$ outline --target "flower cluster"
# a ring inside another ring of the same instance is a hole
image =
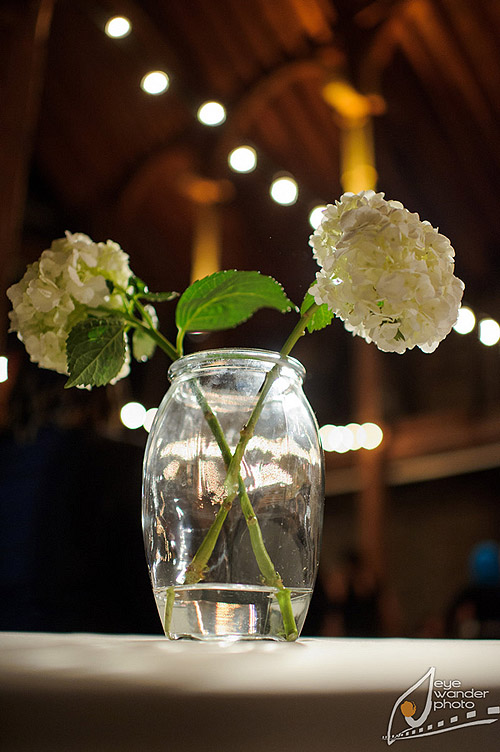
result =
[[[322,222],[310,239],[315,258],[322,268],[310,291],[318,305],[326,304],[331,311],[343,320],[346,329],[370,342],[375,342],[378,348],[384,351],[401,353],[416,346],[425,352],[432,352],[450,331],[456,321],[464,287],[463,282],[454,276],[454,251],[448,239],[416,214],[408,211],[400,202],[384,200],[384,194],[368,191],[358,194],[345,193],[334,205],[327,206]]]
[[[66,237],[54,241],[49,249],[44,251],[38,261],[29,265],[22,279],[8,289],[7,294],[13,305],[13,309],[9,314],[12,330],[17,331],[32,361],[43,367],[67,374],[66,341],[69,333],[74,326],[88,316],[89,310],[106,309],[123,310],[123,297],[111,291],[117,288],[126,289],[132,274],[128,262],[128,256],[115,242],[95,243],[86,235],[66,233]],[[129,371],[128,357],[117,378],[125,377]]]

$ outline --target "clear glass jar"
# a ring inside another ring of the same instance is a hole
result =
[[[166,635],[174,639],[295,639],[303,626],[317,574],[324,502],[324,466],[316,419],[301,387],[305,371],[298,360],[262,350],[226,349],[190,354],[173,363],[169,371],[170,387],[159,408],[146,445],[143,479],[143,524],[145,547],[156,602]],[[257,409],[260,414],[245,449],[236,485],[225,484],[228,462],[257,403],[265,382],[267,393]],[[232,505],[227,496],[234,489]]]

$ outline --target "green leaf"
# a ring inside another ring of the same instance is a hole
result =
[[[176,324],[181,333],[192,331],[212,331],[232,328],[244,322],[260,308],[269,307],[286,313],[294,307],[277,281],[256,271],[245,271],[229,270],[218,272],[195,282],[183,293],[176,307]]]
[[[323,304],[313,313],[307,324],[306,328],[309,333],[323,329],[330,324],[335,315],[328,307],[326,304]],[[305,297],[300,310],[301,314],[304,314],[314,303],[314,297],[308,292]]]
[[[125,360],[126,352],[125,322],[118,317],[99,318],[89,317],[75,326],[69,333],[66,343],[66,348],[69,377],[64,388],[74,386],[101,386],[110,382],[119,372]]]
[[[132,349],[134,358],[139,362],[143,362],[152,357],[156,347],[155,341],[144,331],[140,329],[135,329],[132,336]]]

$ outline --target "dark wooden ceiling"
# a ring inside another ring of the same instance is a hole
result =
[[[466,301],[478,311],[500,319],[499,205],[500,189],[500,0],[273,0],[57,0],[51,19],[38,113],[32,143],[29,189],[24,217],[24,239],[11,270],[12,276],[66,229],[86,232],[96,239],[114,238],[130,253],[133,270],[155,289],[183,289],[189,283],[194,232],[198,207],[191,190],[198,180],[209,179],[220,193],[221,267],[259,269],[278,278],[298,304],[316,272],[308,244],[308,211],[315,203],[332,201],[340,195],[340,121],[323,97],[323,87],[333,76],[342,76],[364,95],[372,95],[378,188],[438,226],[451,238],[457,254],[457,274],[466,281]],[[452,334],[435,355],[387,356],[391,365],[386,380],[385,409],[389,415],[462,404],[474,408],[485,398],[485,378],[492,401],[498,400],[498,353],[485,355],[479,344]],[[345,380],[351,339],[338,324],[334,332],[300,344],[297,352],[312,373],[313,402],[321,419],[336,422],[331,405],[342,415],[346,402],[334,385]],[[277,348],[291,325],[277,317],[259,317],[240,333],[208,340]],[[294,207],[277,206],[268,197],[269,181],[278,170],[292,172],[300,187],[300,198]],[[227,166],[227,152],[240,143],[253,143],[259,155],[259,168],[250,175],[234,175]],[[196,122],[197,106],[210,98],[225,103],[228,114],[225,124],[212,129]],[[165,69],[171,77],[170,89],[161,96],[148,96],[138,87],[143,74],[152,69]],[[111,40],[102,32],[105,21],[113,14],[129,16],[134,31],[123,40]],[[13,20],[11,2],[1,18],[5,28]]]

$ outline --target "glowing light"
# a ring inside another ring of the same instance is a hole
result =
[[[351,433],[352,437],[352,443],[351,450],[357,450],[364,447],[364,443],[366,440],[366,432],[363,427],[356,423],[351,423],[346,426],[347,430]]]
[[[132,27],[128,18],[121,16],[115,16],[108,20],[105,26],[105,33],[112,38],[125,38],[130,32]]]
[[[380,445],[383,439],[383,432],[381,427],[374,423],[368,422],[361,425],[365,433],[365,437],[362,446],[366,449],[370,450],[374,449]]]
[[[8,380],[8,358],[5,356],[0,356],[0,383],[2,383]]]
[[[327,424],[321,427],[319,431],[321,441],[324,451],[328,452],[333,451],[340,453],[344,453],[348,451],[355,451],[362,448],[370,450],[379,446],[383,438],[383,431],[379,426],[373,423],[365,423],[361,425],[355,423],[351,423],[346,426],[338,426]]]
[[[457,321],[453,327],[454,331],[460,334],[467,334],[471,332],[474,328],[476,321],[474,313],[469,307],[462,306],[459,311]]]
[[[169,76],[163,71],[158,70],[150,72],[144,76],[141,82],[141,88],[147,93],[153,95],[158,95],[164,92],[168,89],[170,81],[169,80]]]
[[[334,451],[337,444],[337,426],[329,424],[325,424],[319,429],[319,433],[322,446],[324,450],[329,452]]]
[[[143,425],[144,429],[149,433],[151,429],[158,408],[154,407],[146,411],[144,416]]]
[[[322,205],[318,205],[312,209],[309,215],[309,222],[312,228],[315,229],[319,226],[323,218],[323,213],[327,206]]]
[[[255,169],[257,162],[257,157],[256,152],[252,147],[246,146],[240,146],[231,151],[228,157],[228,163],[232,170],[241,173],[247,173],[251,172]]]
[[[137,402],[129,402],[122,407],[120,413],[120,418],[124,426],[130,429],[137,429],[143,426],[146,414],[146,410],[144,406]]]
[[[280,177],[274,180],[270,188],[270,194],[274,201],[285,206],[293,205],[297,201],[298,195],[298,187],[296,181],[290,177]]]
[[[500,326],[493,318],[484,318],[479,323],[479,339],[481,343],[487,346],[494,346],[500,339]]]
[[[214,101],[209,101],[201,105],[197,114],[198,120],[202,123],[209,126],[216,126],[222,124],[226,118],[226,112],[224,106],[218,102]]]

